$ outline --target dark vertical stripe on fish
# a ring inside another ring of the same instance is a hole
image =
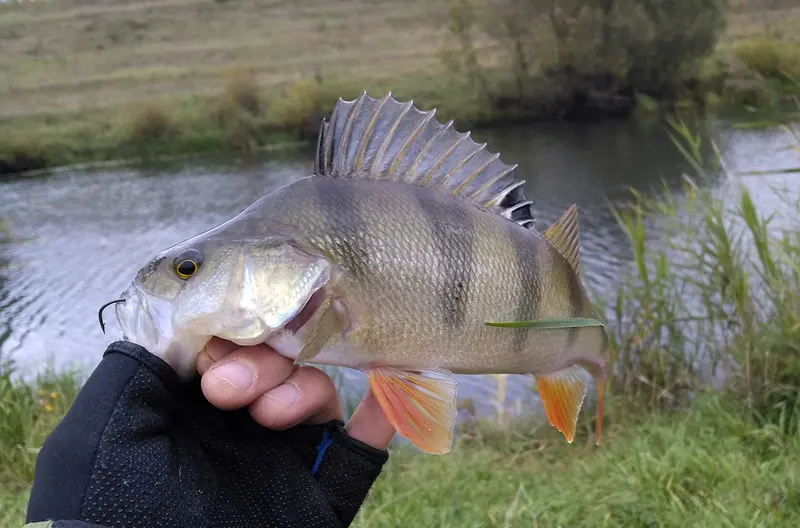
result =
[[[515,256],[518,280],[521,287],[521,291],[517,301],[515,313],[515,320],[520,321],[537,319],[538,315],[538,310],[541,299],[541,293],[539,285],[535,279],[535,272],[537,264],[534,246],[523,243],[522,237],[515,231],[525,229],[509,220],[506,228],[507,236],[515,251]],[[532,333],[530,329],[520,328],[513,330],[513,349],[516,354],[524,354],[527,350],[528,339]]]
[[[367,223],[363,218],[352,186],[337,180],[331,180],[314,186],[317,193],[315,201],[324,219],[327,233],[331,235],[328,241],[329,248],[340,261],[341,265],[351,273],[356,279],[362,280],[369,277],[369,256]]]
[[[426,219],[435,243],[435,249],[438,253],[439,277],[444,277],[438,294],[441,314],[446,327],[453,330],[461,328],[466,319],[474,263],[473,250],[475,227],[472,217],[466,209],[458,205],[443,205],[426,191],[415,193],[421,211]]]

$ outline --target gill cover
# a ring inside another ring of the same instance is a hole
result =
[[[202,333],[228,340],[243,346],[248,346],[263,343],[271,333],[281,328],[299,313],[308,302],[314,293],[327,283],[331,275],[332,264],[323,257],[299,248],[296,244],[286,241],[276,244],[255,242],[251,245],[245,245],[230,266],[229,286],[220,305],[214,300],[220,298],[212,291],[205,291],[204,295],[190,296],[186,299],[194,302],[180,303],[174,317],[177,325],[193,329],[193,333]]]

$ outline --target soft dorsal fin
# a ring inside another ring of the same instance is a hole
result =
[[[544,233],[545,238],[551,243],[568,262],[575,272],[579,273],[579,251],[580,243],[578,213],[576,204],[572,204],[565,211],[560,218],[549,227]]]
[[[314,176],[348,179],[357,178],[394,181],[412,185],[444,189],[457,196],[463,196],[479,206],[508,218],[527,228],[533,228],[532,202],[525,195],[523,181],[516,178],[515,171],[516,165],[507,165],[499,160],[499,155],[485,151],[486,144],[479,144],[470,138],[470,132],[460,133],[453,128],[453,121],[443,125],[434,118],[435,109],[423,113],[410,102],[402,103],[394,99],[390,92],[380,100],[374,99],[364,93],[353,101],[338,100],[329,121],[323,120],[319,131]]]

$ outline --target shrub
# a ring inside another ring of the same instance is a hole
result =
[[[123,130],[124,140],[127,145],[137,149],[146,149],[175,136],[178,131],[176,123],[170,112],[163,103],[151,101],[137,105],[131,112],[126,121]]]
[[[766,77],[784,79],[788,77],[794,79],[800,80],[800,43],[794,43],[766,37],[739,42],[735,47],[735,55],[744,65]]]
[[[223,130],[230,147],[239,152],[249,152],[253,150],[260,144],[263,134],[263,116],[265,107],[255,73],[249,70],[235,70],[228,78],[224,90],[213,103],[212,116]]]
[[[271,120],[274,124],[288,131],[296,137],[303,139],[314,137],[318,131],[320,120],[332,111],[333,107],[341,94],[333,95],[334,90],[329,86],[324,85],[317,79],[303,79],[290,85],[281,97],[276,100],[272,107]]]

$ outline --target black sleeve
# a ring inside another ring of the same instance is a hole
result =
[[[341,422],[295,427],[286,431],[271,431],[255,423],[246,410],[222,411],[209,404],[200,390],[199,379],[182,384],[170,367],[141,347],[125,341],[111,344],[63,421],[54,429],[39,453],[26,522],[78,520],[113,527],[342,527],[350,524],[388,457],[387,451],[377,450],[348,436]],[[58,523],[54,526],[91,527],[83,523]]]

